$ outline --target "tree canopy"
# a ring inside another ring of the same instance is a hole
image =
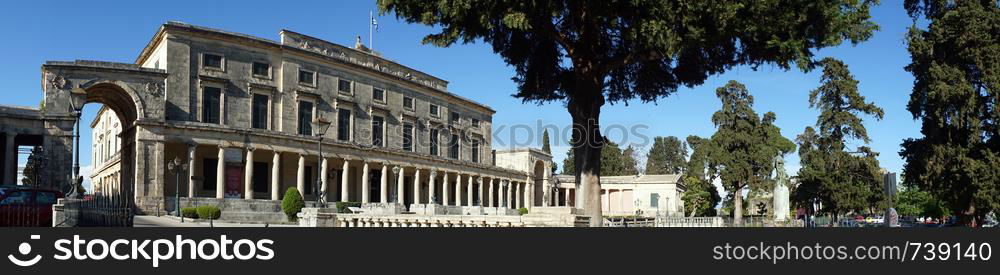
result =
[[[879,208],[884,204],[881,173],[876,153],[869,148],[862,146],[853,151],[847,151],[846,145],[849,140],[856,140],[866,144],[871,141],[860,115],[869,115],[880,121],[884,115],[883,110],[871,102],[867,102],[857,89],[858,81],[853,78],[846,64],[836,59],[826,58],[821,61],[823,68],[820,87],[810,92],[809,103],[811,107],[820,110],[816,125],[818,132],[812,127],[807,127],[802,134],[797,137],[801,167],[797,176],[800,183],[792,198],[799,206],[812,206],[814,202],[821,202],[823,206],[822,212],[831,213],[835,215]]]
[[[955,1],[933,0],[907,0],[904,5],[913,20],[925,19],[930,23],[925,30],[914,24],[909,30],[907,41],[911,62],[906,68],[915,78],[907,109],[917,119],[921,121],[921,137],[908,139],[903,142],[900,154],[906,161],[904,168],[904,184],[919,187],[945,202],[950,210],[958,215],[963,223],[974,227],[990,212],[1000,208],[1000,110],[1000,34],[1000,2],[991,0]]]
[[[795,151],[795,144],[780,134],[780,129],[773,124],[777,116],[771,112],[766,113],[761,119],[753,109],[754,99],[745,86],[735,81],[729,81],[726,85],[716,90],[716,95],[722,102],[722,108],[713,114],[712,120],[718,131],[711,137],[709,146],[713,146],[709,160],[712,166],[717,168],[724,187],[731,194],[739,194],[734,197],[735,210],[734,217],[738,225],[742,221],[742,192],[747,187],[752,190],[771,189],[771,174],[774,168],[774,158]]]
[[[667,137],[655,137],[653,145],[647,155],[645,174],[679,174],[683,172],[684,168],[687,164],[687,160],[688,153],[686,144],[678,138],[673,136]]]

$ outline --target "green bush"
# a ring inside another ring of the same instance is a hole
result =
[[[197,215],[199,219],[212,220],[218,220],[221,216],[221,210],[216,206],[207,205],[205,206],[201,206],[197,207]]]
[[[528,209],[526,208],[520,208],[518,209],[519,215],[524,215],[528,213]]]
[[[287,215],[288,221],[292,222],[297,221],[297,214],[305,207],[305,203],[297,188],[292,187],[287,189],[284,195],[282,202],[282,210]]]
[[[197,208],[193,207],[187,207],[185,208],[181,208],[181,216],[182,216],[186,218],[198,218],[198,215]]]
[[[336,202],[336,205],[337,213],[348,213],[349,211],[348,207],[359,207],[363,204],[359,202]]]

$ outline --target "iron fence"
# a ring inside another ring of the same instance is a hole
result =
[[[52,226],[52,209],[51,205],[2,205],[0,208],[0,227],[48,227]]]

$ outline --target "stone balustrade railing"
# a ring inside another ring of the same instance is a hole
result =
[[[334,218],[337,227],[523,227],[524,225],[519,216],[500,216],[478,215],[469,216],[465,215],[459,216],[426,216],[404,215],[376,215],[354,214],[337,214]]]

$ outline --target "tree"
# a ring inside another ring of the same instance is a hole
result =
[[[986,214],[1000,207],[1000,134],[1000,105],[1000,49],[1000,2],[983,0],[973,1],[906,0],[905,7],[914,20],[925,19],[929,22],[928,29],[911,26],[906,40],[912,61],[906,68],[915,78],[907,109],[917,119],[921,121],[921,137],[908,139],[903,142],[900,154],[906,161],[904,165],[905,184],[919,187],[945,202],[949,210],[958,215],[960,221],[967,226],[977,226]]]
[[[826,58],[821,61],[823,68],[820,87],[810,92],[809,103],[811,108],[820,109],[820,114],[815,125],[820,131],[808,126],[798,138],[801,167],[798,174],[800,184],[793,198],[801,206],[812,206],[814,201],[822,202],[823,211],[836,217],[840,214],[880,208],[885,204],[885,197],[882,191],[882,178],[876,153],[863,146],[850,153],[846,148],[848,140],[857,140],[867,144],[871,141],[860,115],[868,115],[880,120],[885,116],[883,110],[871,102],[867,102],[857,89],[858,81],[853,78],[846,64],[833,58]]]
[[[289,187],[286,191],[282,200],[282,205],[281,203],[282,210],[286,215],[288,221],[292,222],[298,220],[297,214],[305,207],[305,203],[303,198],[299,192],[296,187]]]
[[[457,43],[485,42],[513,68],[516,74],[512,79],[519,87],[514,97],[540,104],[552,101],[563,101],[572,118],[573,127],[574,169],[580,187],[582,207],[595,227],[603,221],[600,203],[600,179],[603,139],[600,130],[600,111],[603,106],[637,99],[648,103],[674,94],[681,85],[691,87],[702,84],[710,75],[720,74],[737,65],[774,64],[783,69],[790,69],[793,63],[804,71],[813,68],[814,50],[841,44],[845,40],[857,43],[869,39],[877,26],[870,21],[869,10],[874,0],[837,0],[818,2],[812,0],[723,2],[696,0],[659,1],[650,0],[566,1],[459,0],[378,0],[381,14],[391,12],[407,22],[441,27],[439,32],[426,36],[422,42],[445,47]]]
[[[911,187],[903,186],[904,187],[897,195],[895,206],[900,216],[905,217],[928,217],[940,219],[945,217],[949,213],[947,206],[937,199],[929,192],[921,190],[915,186]]]
[[[622,151],[622,157],[623,169],[621,175],[639,175],[637,158],[638,152],[630,144],[626,149]]]
[[[685,165],[688,154],[686,144],[678,138],[673,136],[667,137],[658,137],[654,138],[654,144],[647,155],[646,174],[681,174]]]
[[[780,129],[773,124],[777,116],[771,112],[766,113],[761,119],[753,109],[753,98],[745,86],[735,81],[731,81],[716,90],[716,95],[722,102],[722,108],[713,114],[712,120],[717,129],[710,142],[714,149],[708,159],[718,168],[723,185],[733,198],[734,209],[733,214],[735,224],[742,224],[743,206],[742,191],[746,188],[753,190],[770,189],[772,183],[770,177],[774,167],[774,158],[795,151],[795,144],[780,135]]]
[[[624,152],[616,143],[609,141],[605,141],[606,146],[603,147],[602,152],[602,162],[606,165],[602,165],[601,176],[613,176],[634,175],[635,168],[635,158],[627,154],[628,148]],[[574,149],[568,149],[567,156],[563,161],[563,175],[572,175],[576,172],[574,170],[573,159]],[[630,169],[627,167],[634,167]]]
[[[552,153],[550,141],[549,133],[547,129],[545,129],[543,133],[542,140],[542,151],[551,155]]]
[[[38,179],[38,175],[39,171],[42,167],[43,157],[42,146],[36,146],[32,149],[22,173],[23,177],[21,181],[22,185],[29,186],[35,186],[39,184]]]
[[[718,170],[714,163],[709,161],[709,156],[713,154],[714,148],[710,140],[691,135],[687,137],[687,145],[691,147],[692,153],[690,158],[685,164],[684,172],[680,183],[685,192],[682,198],[686,209],[690,211],[689,216],[715,216],[718,214],[715,207],[722,199],[713,183],[718,177]]]

